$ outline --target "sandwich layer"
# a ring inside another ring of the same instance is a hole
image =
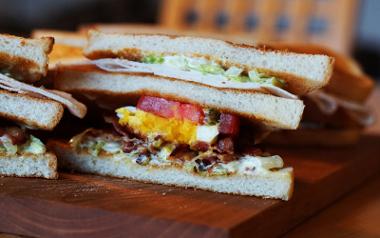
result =
[[[73,32],[69,31],[65,31],[46,29],[36,29],[31,32],[31,37],[35,39],[46,37],[53,37],[56,44],[68,46],[79,47],[81,48],[85,46],[87,42],[86,35],[83,33]]]
[[[48,179],[58,179],[57,166],[57,159],[55,155],[51,153],[44,153],[46,154],[36,155],[30,154],[26,155],[0,156],[0,175],[8,176],[27,177],[40,177]]]
[[[54,80],[55,88],[63,91],[67,91],[72,93],[97,95],[102,96],[130,96],[147,95],[156,96],[199,105],[205,108],[212,108],[249,118],[266,126],[287,129],[296,129],[300,121],[304,107],[303,102],[299,100],[282,98],[258,92],[254,92],[247,90],[242,90],[223,88],[215,88],[211,86],[192,82],[146,74],[109,73],[99,70],[92,66],[67,66],[59,68]]]
[[[21,81],[34,82],[47,74],[48,57],[48,53],[52,50],[54,39],[50,37],[47,37],[39,39],[29,39],[8,35],[0,34],[0,72],[10,74],[15,78]]]
[[[276,43],[270,46],[271,49],[278,50],[289,50],[294,52],[312,54],[322,54],[327,55],[335,59],[333,74],[329,82],[324,89],[326,91],[343,99],[344,99],[360,103],[366,102],[376,83],[372,79],[363,72],[357,62],[350,58],[325,47],[317,46],[319,45],[300,44]]]
[[[59,103],[51,100],[38,98],[30,96],[24,94],[12,93],[6,91],[0,90],[0,117],[6,118],[16,122],[24,124],[30,127],[35,128],[47,130],[52,130],[59,122],[63,115],[64,110],[63,106]]]
[[[191,57],[205,57],[216,61],[226,68],[232,66],[236,66],[245,69],[246,71],[255,70],[283,79],[287,82],[289,91],[299,95],[305,94],[310,91],[320,88],[327,84],[332,72],[333,59],[324,55],[298,54],[289,52],[267,51],[257,48],[251,46],[234,44],[220,40],[191,37],[181,37],[158,35],[134,35],[110,34],[94,31],[90,31],[88,44],[84,51],[85,55],[90,59],[109,58],[125,58],[129,60],[141,60],[144,56],[152,54],[159,55],[183,55]]]
[[[54,141],[50,141],[48,145],[58,156],[59,167],[76,170],[76,171],[95,174],[132,179],[145,182],[184,187],[192,187],[217,192],[244,195],[250,195],[287,200],[291,197],[293,189],[293,169],[284,169],[282,173],[274,173],[271,175],[243,176],[243,175],[210,177],[198,176],[179,169],[174,167],[166,168],[159,168],[145,167],[134,163],[121,160],[116,156],[94,156],[85,152],[77,153],[70,146],[61,142]]]

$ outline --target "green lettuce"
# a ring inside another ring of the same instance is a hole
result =
[[[175,55],[163,56],[150,54],[142,58],[142,62],[152,64],[165,64],[177,68],[184,70],[190,71],[192,70],[200,72],[204,74],[209,74],[225,76],[228,80],[239,82],[253,82],[261,84],[266,84],[271,85],[282,88],[286,86],[285,81],[272,76],[269,76],[263,73],[256,70],[252,70],[248,72],[248,75],[244,75],[244,69],[235,66],[231,66],[226,70],[219,64],[214,61],[209,60],[204,58],[200,58],[194,57],[194,58],[181,55]]]
[[[164,61],[164,57],[156,55],[150,54],[150,55],[143,57],[142,61],[143,63],[156,64],[162,64]]]
[[[46,152],[46,148],[42,141],[35,137],[31,135],[29,141],[23,146],[22,147],[22,152],[34,154],[42,154]]]
[[[4,136],[2,136],[0,142],[0,153],[8,155],[15,155],[18,151],[18,146],[13,144],[11,140],[8,137]]]

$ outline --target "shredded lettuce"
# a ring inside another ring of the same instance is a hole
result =
[[[268,84],[282,88],[286,86],[286,84],[284,80],[274,77],[268,76],[256,70],[252,70],[248,72],[248,75],[251,82],[255,82],[259,83]]]
[[[243,73],[243,69],[233,66],[231,67],[226,71],[225,70],[225,75],[229,77],[235,77],[239,76]]]
[[[167,160],[173,151],[175,150],[176,146],[173,144],[168,144],[163,147],[162,148],[158,153],[157,155],[159,159],[163,160]]]
[[[150,55],[143,57],[142,62],[145,63],[156,64],[160,64],[164,62],[164,58],[161,56],[150,54]]]
[[[120,142],[116,140],[112,140],[100,137],[95,137],[91,135],[90,134],[87,138],[87,134],[93,133],[93,132],[97,133],[97,130],[93,129],[94,128],[90,128],[73,137],[70,141],[70,143],[71,147],[76,149],[77,150],[85,149],[92,155],[97,156],[102,151],[113,154],[117,154],[122,152],[122,146]]]
[[[91,144],[88,148],[90,154],[94,156],[100,155],[99,154],[103,148],[103,147],[105,144],[105,142],[103,141],[91,141],[94,143],[91,143]]]
[[[173,67],[188,71],[194,70],[195,71],[201,72],[205,74],[222,74],[224,73],[224,69],[218,64],[214,62],[207,60],[203,58],[194,58],[178,55],[180,56],[164,56],[163,59],[163,64]]]
[[[218,164],[214,166],[211,171],[211,174],[217,176],[221,176],[228,175],[228,171],[229,172],[227,168],[221,164]]]
[[[34,154],[42,154],[46,152],[46,148],[42,141],[37,138],[33,136],[30,136],[29,140],[25,143],[22,145],[14,145],[9,137],[5,136],[1,136],[3,137],[0,137],[0,154],[12,155],[16,155],[17,153],[21,153],[21,154],[25,153]]]
[[[18,151],[18,146],[13,144],[10,138],[6,136],[2,136],[1,138],[0,136],[0,153],[2,153],[8,155],[15,155]]]
[[[93,128],[89,128],[87,129],[81,133],[77,135],[70,139],[69,143],[71,147],[75,149],[79,149],[84,138],[86,134],[92,131],[93,130],[94,130]]]
[[[205,74],[222,74],[224,73],[224,69],[219,65],[215,64],[204,64],[199,66],[199,71]]]
[[[249,77],[245,76],[228,76],[229,79],[233,81],[242,82],[249,82],[251,81]]]
[[[226,71],[221,65],[214,61],[199,57],[189,57],[182,55],[173,55],[163,56],[150,54],[142,59],[142,63],[157,64],[162,64],[188,71],[197,71],[206,74],[221,75],[232,81],[241,82],[253,82],[261,84],[266,84],[271,85],[282,88],[286,86],[285,81],[272,76],[269,76],[263,73],[256,70],[252,70],[248,72],[248,75],[244,75],[244,69],[235,66],[231,66]]]
[[[118,153],[122,152],[122,147],[121,143],[115,142],[107,142],[103,145],[102,150],[103,150],[109,153],[115,154]]]
[[[22,151],[26,153],[37,154],[42,154],[46,152],[46,148],[42,141],[35,137],[31,135],[29,141],[22,147]]]

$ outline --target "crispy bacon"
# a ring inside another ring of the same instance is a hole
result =
[[[121,135],[124,136],[128,137],[129,135],[129,134],[126,127],[121,126],[118,121],[118,119],[114,116],[104,116],[104,119],[106,123],[110,123],[113,127],[116,132]]]
[[[201,151],[203,152],[208,150],[210,145],[208,143],[200,141],[197,141],[193,146],[192,144],[192,149],[196,150],[197,151]]]
[[[0,129],[0,136],[8,136],[9,138],[12,142],[12,144],[17,145],[21,145],[25,143],[28,139],[29,136],[28,135],[25,131],[18,127],[7,127],[3,129]]]
[[[226,138],[219,139],[217,143],[217,148],[220,153],[233,154],[234,152],[234,143],[232,138],[230,137],[224,137]]]
[[[196,159],[195,162],[196,162],[198,171],[206,171],[212,167],[218,160],[218,157],[216,156],[208,156],[200,159]]]
[[[233,154],[220,154],[222,155],[218,155],[219,160],[223,162],[224,163],[228,163],[237,159],[237,156]]]
[[[233,136],[233,137],[238,135],[239,131],[240,123],[239,117],[231,114],[223,113],[220,116],[219,132],[222,134],[227,135]]]
[[[123,140],[122,147],[122,151],[126,153],[129,153],[137,149],[138,145],[133,141],[129,140],[127,141]]]

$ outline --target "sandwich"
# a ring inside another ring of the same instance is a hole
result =
[[[33,135],[32,129],[46,130],[48,131],[53,130],[62,118],[65,107],[78,117],[83,118],[86,112],[86,106],[73,99],[70,94],[54,90],[47,89],[42,86],[42,78],[47,75],[48,67],[48,54],[51,50],[55,39],[47,37],[39,39],[29,39],[8,35],[0,35],[0,139],[0,175],[11,175],[23,177],[34,177],[57,178],[57,160],[55,155],[48,151],[42,141]]]
[[[62,64],[71,63],[84,60],[82,49],[85,45],[87,41],[86,35],[74,32],[53,30],[37,29],[32,31],[31,38],[38,39],[44,37],[54,37],[55,43],[52,50],[49,54],[49,70],[51,71],[55,68],[57,64]]]
[[[50,141],[48,146],[57,153],[60,165],[66,168],[88,173],[129,178],[141,181],[184,187],[192,187],[217,192],[257,196],[287,200],[291,198],[294,181],[293,168],[285,166],[282,158],[262,150],[254,142],[259,142],[261,137],[274,129],[297,129],[305,105],[298,97],[322,87],[328,83],[332,70],[333,59],[328,56],[264,50],[246,45],[238,45],[215,39],[176,36],[112,34],[91,31],[84,53],[88,60],[82,63],[59,65],[53,75],[54,88],[84,97],[100,106],[97,110],[106,112],[105,121],[113,130],[104,129],[99,125],[73,137],[70,141]]]
[[[284,130],[273,133],[266,139],[267,143],[276,145],[297,146],[345,146],[352,145],[358,142],[363,129],[373,123],[375,119],[370,109],[365,104],[371,93],[374,87],[374,82],[370,77],[363,73],[359,66],[353,59],[339,54],[329,49],[314,45],[307,45],[275,44],[270,47],[273,49],[287,49],[298,52],[303,53],[325,54],[335,58],[334,70],[330,82],[321,89],[307,95],[302,98],[306,105],[300,128],[296,131]]]

